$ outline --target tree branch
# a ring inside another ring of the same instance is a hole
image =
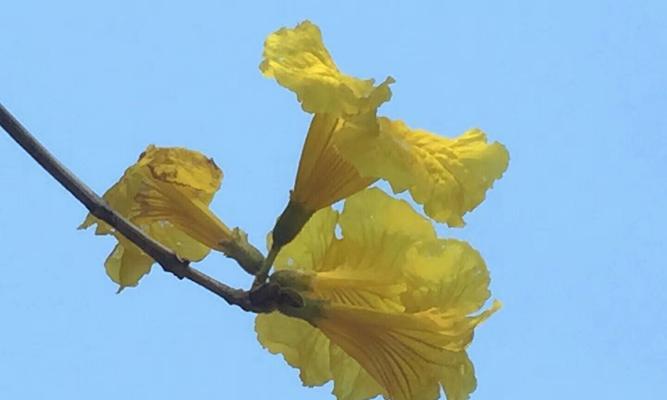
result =
[[[54,178],[59,182],[96,217],[112,226],[124,236],[135,244],[162,266],[164,270],[173,274],[180,279],[187,279],[218,295],[231,305],[235,305],[247,311],[260,312],[268,311],[267,305],[260,305],[250,301],[249,292],[231,287],[219,281],[190,266],[188,261],[180,259],[175,253],[160,243],[148,236],[135,225],[109,207],[104,200],[93,191],[62,164],[23,127],[4,106],[0,103],[0,126],[36,161]]]

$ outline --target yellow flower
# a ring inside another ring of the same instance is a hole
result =
[[[363,189],[378,179],[386,179],[396,193],[409,190],[414,200],[423,205],[427,216],[455,227],[463,225],[463,215],[480,204],[493,182],[501,176],[508,164],[508,153],[500,143],[487,143],[486,136],[479,130],[472,130],[455,139],[448,139],[423,131],[409,129],[403,122],[376,117],[377,108],[392,97],[389,85],[395,81],[390,77],[376,87],[373,80],[358,79],[341,72],[324,46],[319,29],[308,20],[291,29],[283,28],[270,35],[265,42],[263,58],[260,68],[264,75],[275,78],[279,84],[294,92],[305,111],[314,114],[302,153],[296,180],[290,203],[274,229],[274,246],[279,247],[291,241],[314,212]]]
[[[438,238],[430,222],[415,212],[406,202],[393,199],[377,189],[368,189],[347,199],[342,214],[327,207],[315,214],[298,236],[279,253],[271,281],[296,291],[304,298],[304,307],[282,306],[279,312],[257,316],[256,327],[259,341],[272,353],[282,353],[289,364],[300,369],[304,386],[319,386],[332,379],[337,399],[366,399],[381,394],[390,399],[432,399],[438,397],[441,385],[450,400],[466,399],[475,387],[474,371],[465,351],[472,338],[474,328],[500,306],[496,303],[488,310],[478,313],[490,296],[488,271],[480,255],[465,242]],[[342,238],[335,237],[337,226],[342,231]]]
[[[339,71],[328,51],[324,46],[319,28],[307,20],[293,29],[283,28],[268,36],[265,42],[263,60],[259,68],[266,76],[275,78],[278,82],[296,93],[305,111],[314,114],[355,115],[374,110],[382,103],[392,97],[388,85],[394,81],[390,77],[377,87],[372,79],[364,80],[347,75]]]
[[[102,196],[114,210],[137,225],[151,237],[176,252],[180,257],[195,261],[203,259],[208,253],[210,248],[218,248],[220,242],[232,236],[232,231],[214,216],[207,207],[221,183],[222,172],[213,161],[200,153],[182,148],[159,148],[151,145],[141,155],[137,163],[127,169],[122,178]],[[79,228],[86,228],[97,223],[96,234],[100,235],[113,234],[119,242],[105,262],[107,273],[112,280],[120,285],[120,289],[130,286],[136,286],[140,278],[149,272],[154,261],[137,247],[108,225],[89,214]]]
[[[438,222],[444,222],[451,226],[464,226],[463,215],[472,210],[484,200],[486,191],[491,187],[494,181],[500,178],[508,166],[509,158],[507,151],[503,145],[497,142],[489,144],[484,133],[478,129],[472,129],[453,139],[445,138],[423,130],[412,130],[401,121],[394,121],[384,117],[378,119],[380,128],[378,135],[370,136],[358,131],[353,131],[339,142],[339,148],[354,164],[363,175],[378,176],[388,181],[396,194],[408,190],[417,203],[423,204],[425,213]]]

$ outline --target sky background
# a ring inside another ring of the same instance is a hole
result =
[[[308,18],[321,27],[326,44],[342,70],[358,77],[396,77],[393,99],[381,108],[380,113],[452,137],[471,127],[482,127],[492,139],[503,142],[512,154],[509,170],[460,229],[438,228],[441,235],[466,239],[483,254],[492,273],[492,293],[505,307],[479,328],[470,350],[480,384],[472,399],[663,399],[667,394],[667,277],[665,257],[667,138],[667,1],[506,1],[359,2],[239,2],[201,1],[180,5],[145,1],[3,1],[0,22],[0,99],[57,157],[100,194],[112,185],[148,144],[191,147],[213,157],[225,172],[225,181],[211,208],[229,225],[242,227],[259,248],[288,197],[309,119],[292,94],[258,72],[264,38],[272,31]],[[115,295],[116,287],[106,276],[102,265],[115,240],[76,229],[86,210],[2,132],[0,144],[0,397],[10,399],[59,399],[180,398],[329,399],[331,387],[303,389],[295,370],[261,348],[255,338],[252,314],[244,313],[191,283],[179,281],[156,266],[137,288]],[[251,280],[231,261],[214,254],[198,266],[229,284],[247,287]]]

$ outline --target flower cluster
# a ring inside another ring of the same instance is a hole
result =
[[[255,323],[259,342],[271,352],[283,354],[287,363],[299,369],[304,386],[318,386],[333,380],[333,393],[338,399],[357,400],[382,396],[392,400],[436,399],[443,389],[449,400],[467,399],[476,386],[475,371],[466,351],[476,327],[500,307],[497,301],[484,308],[490,296],[488,271],[480,254],[464,241],[438,238],[432,220],[455,228],[464,224],[463,216],[483,202],[486,192],[507,168],[509,157],[504,145],[488,142],[482,130],[472,129],[455,138],[446,138],[424,130],[412,129],[401,121],[378,116],[378,108],[391,98],[391,76],[376,86],[375,81],[355,78],[340,71],[325,47],[319,29],[307,20],[293,28],[282,28],[267,38],[260,70],[296,95],[304,111],[312,115],[289,203],[277,221],[269,237],[269,253],[260,268],[245,268],[256,276],[254,290],[273,286],[299,300],[260,309]],[[151,146],[104,196],[110,206],[182,257],[191,260],[203,259],[210,249],[227,252],[240,231],[230,229],[207,208],[221,183],[222,173],[214,163],[200,153],[178,148],[158,148]],[[135,286],[154,261],[107,225],[89,215],[82,227],[98,223],[96,234],[114,234],[119,242],[105,263],[108,275],[122,287]],[[379,180],[387,181],[394,193],[409,192],[414,202],[423,206],[424,217],[409,205],[370,185]],[[330,206],[343,199],[345,205],[340,213]],[[274,265],[275,270],[266,283],[265,273]]]
[[[487,311],[474,315],[489,298],[489,275],[481,256],[464,241],[439,239],[430,222],[415,212],[406,202],[393,199],[378,189],[368,189],[348,198],[341,214],[329,208],[317,212],[294,241],[285,246],[276,260],[276,271],[270,278],[284,287],[291,288],[303,294],[305,307],[284,306],[276,313],[258,315],[256,324],[259,341],[273,353],[282,353],[289,364],[300,369],[303,383],[309,386],[321,385],[330,380],[334,380],[334,393],[338,399],[366,399],[382,394],[392,399],[432,399],[438,397],[441,384],[450,399],[464,399],[475,387],[474,372],[464,349],[471,341],[474,327],[499,307],[497,302]],[[335,236],[337,226],[342,233],[341,239]]]
[[[452,140],[423,130],[413,130],[401,121],[377,116],[377,109],[391,97],[390,84],[395,83],[391,76],[375,87],[374,81],[355,78],[340,72],[323,43],[320,31],[314,24],[307,21],[292,29],[283,28],[272,34],[266,40],[263,61],[260,68],[264,74],[295,93],[304,110],[313,116],[302,154],[291,200],[274,232],[274,246],[281,246],[294,238],[309,215],[363,189],[378,179],[387,180],[396,194],[408,190],[416,202],[423,205],[426,214],[438,222],[444,222],[451,226],[463,226],[463,214],[473,209],[485,199],[485,193],[507,168],[509,157],[505,147],[498,143],[487,143],[485,134],[480,129],[473,129]]]

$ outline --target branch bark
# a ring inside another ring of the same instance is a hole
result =
[[[104,200],[79,179],[61,163],[42,145],[33,136],[4,106],[0,103],[0,126],[38,163],[88,209],[91,214],[110,225],[140,248],[162,266],[164,270],[173,274],[180,279],[187,279],[214,293],[222,298],[231,305],[235,305],[247,311],[258,312],[264,312],[268,311],[267,307],[250,301],[249,292],[231,287],[190,266],[188,261],[180,259],[175,253],[160,243],[148,236],[134,224],[110,208]]]

